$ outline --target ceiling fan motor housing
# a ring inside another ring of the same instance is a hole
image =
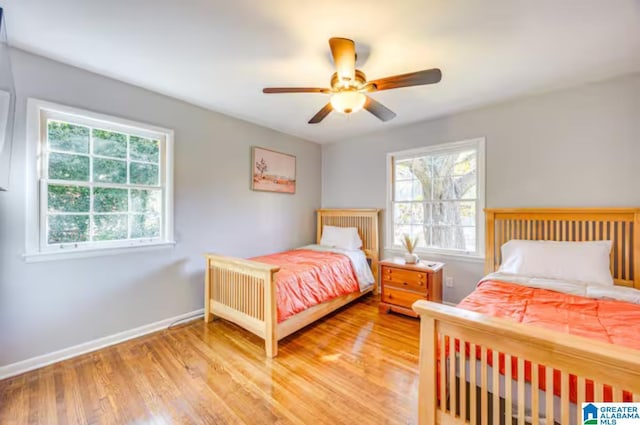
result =
[[[332,75],[330,84],[333,91],[354,90],[358,90],[362,88],[366,83],[366,76],[361,70],[355,69],[355,77],[353,81],[349,80],[344,80],[339,77],[337,72]]]

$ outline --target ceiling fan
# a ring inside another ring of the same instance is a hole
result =
[[[397,115],[392,111],[366,94],[370,92],[437,83],[441,80],[441,71],[437,68],[383,78],[371,81],[367,81],[365,74],[360,70],[355,68],[356,56],[354,40],[343,38],[330,38],[329,43],[332,55],[337,71],[331,77],[331,88],[291,87],[282,87],[264,88],[262,92],[266,94],[279,93],[322,93],[331,95],[330,102],[325,106],[309,120],[310,125],[321,122],[330,112],[335,111],[345,114],[351,114],[359,111],[364,108],[382,121],[389,121]]]

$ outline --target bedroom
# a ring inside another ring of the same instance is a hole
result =
[[[8,190],[0,193],[0,377],[17,376],[21,395],[30,387],[25,379],[50,370],[47,380],[64,369],[42,369],[33,376],[20,373],[162,327],[203,310],[204,252],[249,258],[315,243],[317,208],[380,208],[380,259],[403,254],[388,246],[387,154],[484,137],[486,154],[485,208],[558,207],[639,207],[637,160],[640,156],[640,16],[638,1],[538,2],[537,6],[497,2],[490,7],[408,1],[378,9],[357,2],[314,4],[318,20],[293,2],[279,1],[276,6],[255,7],[254,2],[188,2],[188,6],[165,2],[150,7],[150,2],[90,4],[66,0],[56,5],[34,0],[3,3],[17,98]],[[41,256],[27,257],[28,233],[38,229],[27,201],[38,193],[24,174],[35,164],[27,159],[27,99],[36,99],[174,131],[173,214],[175,244],[119,254],[37,261]],[[395,336],[395,368],[376,357],[372,369],[405,387],[380,389],[388,415],[378,406],[345,403],[330,397],[330,379],[346,384],[335,371],[316,378],[323,397],[314,408],[302,404],[287,420],[309,422],[304,409],[317,414],[334,402],[370,421],[416,422],[418,322],[399,315],[377,316],[377,301],[367,298],[327,319],[283,342],[300,350],[332,335],[329,325],[363,339],[379,325]],[[261,89],[270,86],[326,86],[334,69],[327,40],[337,36],[354,38],[365,72],[373,78],[438,67],[443,71],[440,84],[371,94],[399,115],[385,124],[365,111],[346,117],[334,113],[316,127],[306,123],[327,101],[320,95],[263,95]],[[250,190],[251,146],[263,147],[296,156],[296,194],[290,195]],[[444,263],[443,301],[456,304],[471,292],[484,274],[483,258],[420,254],[424,258]],[[347,369],[349,357],[335,347],[327,352],[316,347],[306,358],[336,363],[346,375],[354,378],[366,368]],[[262,341],[230,326],[231,335],[255,356],[265,356]],[[17,398],[10,413],[29,414],[26,398]],[[8,173],[9,150],[2,149],[0,173]],[[335,422],[348,422],[343,410],[325,414]],[[252,364],[245,366],[265,380],[266,371]],[[45,404],[36,414],[46,415],[55,405]],[[349,323],[363,324],[356,333]],[[288,405],[301,401],[292,395]],[[260,380],[262,394],[269,388]]]

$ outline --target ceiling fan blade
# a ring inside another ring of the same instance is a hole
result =
[[[395,113],[380,103],[368,96],[367,95],[367,99],[365,103],[364,108],[382,121],[386,122],[392,119],[397,115]]]
[[[352,40],[344,38],[331,38],[329,42],[335,66],[336,66],[338,76],[341,80],[352,81],[355,79],[355,62],[356,60],[355,45]]]
[[[333,111],[333,109],[331,103],[329,103],[326,105],[317,113],[310,119],[308,123],[311,124],[316,124],[321,122],[329,113]]]
[[[266,94],[277,93],[330,93],[330,89],[320,88],[298,87],[291,87],[287,88],[283,87],[273,87],[269,88],[264,88],[262,92]]]
[[[410,73],[393,76],[371,81],[368,83],[375,85],[378,91],[411,86],[431,84],[438,83],[442,77],[441,69],[435,68],[434,69],[426,70]]]

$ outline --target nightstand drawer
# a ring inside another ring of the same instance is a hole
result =
[[[384,287],[382,296],[382,300],[384,303],[391,304],[404,307],[410,309],[413,303],[418,300],[422,300],[426,299],[425,294],[422,294],[410,291],[406,291],[401,289],[395,289],[387,287]]]
[[[388,267],[382,267],[382,279],[387,284],[397,287],[421,291],[426,291],[428,279],[427,273]]]
[[[397,288],[414,291],[420,293],[424,295],[428,293],[428,283],[421,281],[414,283],[404,280],[401,282],[390,280],[388,280],[383,277],[383,281],[382,282],[385,287]]]

